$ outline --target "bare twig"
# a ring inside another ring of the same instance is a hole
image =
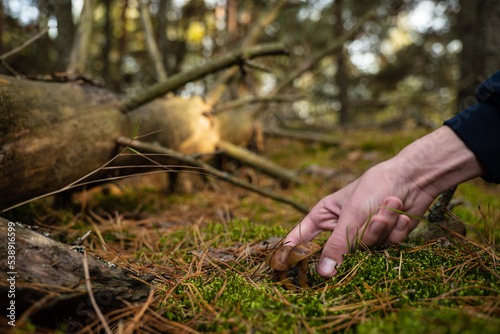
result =
[[[130,324],[125,331],[125,334],[133,334],[135,328],[141,319],[151,303],[152,303],[155,290],[156,289],[151,289],[147,300],[144,304],[140,311],[138,313],[134,314],[133,320]]]
[[[19,46],[4,54],[0,56],[0,60],[2,61],[11,56],[19,52],[43,36],[48,32],[49,28],[50,27],[47,27],[35,35]]]
[[[84,252],[83,257],[83,264],[86,283],[86,285],[89,296],[91,303],[107,334],[112,334],[112,332],[108,325],[104,316],[98,306],[92,291],[87,258],[86,252]]]
[[[218,105],[215,106],[215,110],[211,113],[216,114],[231,109],[235,109],[249,104],[266,103],[294,102],[303,98],[302,96],[275,96],[271,97],[256,97],[244,98],[235,100]]]
[[[76,241],[72,243],[72,245],[77,246],[78,246],[82,245],[85,240],[89,237],[92,231],[93,230],[90,230],[82,236],[80,237],[78,237]]]

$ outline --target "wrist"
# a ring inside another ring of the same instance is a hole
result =
[[[417,190],[423,191],[433,198],[437,197],[440,193],[450,188],[468,180],[486,174],[485,170],[475,155],[455,133],[449,126],[444,126],[421,138],[408,146],[404,149],[394,158],[395,162],[399,165],[400,177],[410,181],[410,186]],[[409,193],[413,193],[412,188]]]

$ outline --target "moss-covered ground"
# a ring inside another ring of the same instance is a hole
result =
[[[273,237],[283,237],[304,215],[284,204],[278,203],[218,181],[200,188],[191,194],[170,194],[165,192],[157,175],[144,179],[126,181],[104,193],[99,189],[75,196],[72,209],[58,210],[49,209],[50,200],[43,200],[10,212],[8,218],[39,225],[61,241],[71,242],[91,228],[94,235],[84,244],[90,252],[109,260],[119,253],[123,254],[116,263],[123,266],[134,265],[156,274],[154,295],[144,303],[109,316],[111,329],[119,333],[135,320],[135,331],[139,333],[194,333],[198,332],[239,333],[500,333],[500,276],[498,243],[500,239],[500,187],[487,184],[481,180],[473,180],[459,186],[456,196],[462,200],[462,204],[454,209],[455,214],[473,227],[483,238],[470,231],[466,238],[450,237],[446,240],[432,240],[417,244],[405,243],[395,248],[365,251],[360,245],[357,251],[347,255],[338,275],[328,280],[315,274],[313,260],[311,266],[310,289],[287,292],[265,266],[264,261],[270,250],[248,252],[248,247]],[[392,156],[406,145],[424,134],[423,130],[388,132],[364,130],[333,134],[342,144],[338,147],[328,147],[282,139],[267,139],[263,154],[282,165],[303,172],[301,176],[307,181],[305,186],[280,189],[279,182],[257,172],[252,178],[256,184],[275,190],[311,207],[324,196],[347,184],[371,166]],[[95,332],[99,330],[99,321],[95,320],[81,332]],[[334,174],[309,172],[311,166],[322,166]],[[248,168],[240,167],[235,173],[244,175]],[[36,327],[28,324],[23,328],[37,332]],[[321,243],[328,235],[321,234],[317,242]]]

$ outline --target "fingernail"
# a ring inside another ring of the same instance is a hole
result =
[[[398,219],[397,224],[396,222],[395,230],[402,232],[406,230],[408,223],[406,220],[402,219]]]
[[[319,271],[321,272],[321,275],[325,276],[329,276],[333,275],[336,269],[334,268],[337,266],[337,262],[332,259],[326,257],[325,256],[319,265],[318,270]]]

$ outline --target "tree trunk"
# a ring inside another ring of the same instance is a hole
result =
[[[215,149],[218,137],[210,108],[199,98],[185,100],[178,97],[157,99],[126,115],[116,108],[118,104],[118,96],[104,89],[88,86],[22,80],[0,75],[0,98],[4,101],[0,105],[0,194],[0,204],[6,205],[30,199],[43,194],[58,190],[92,172],[114,157],[117,153],[116,139],[120,136],[132,136],[136,128],[139,135],[153,133],[144,140],[158,141],[161,145],[175,149],[183,153],[210,152]],[[116,164],[144,164],[144,160],[137,162],[124,159]],[[120,171],[120,175],[130,171]],[[103,177],[96,174],[94,178]]]
[[[228,37],[227,40],[227,45],[232,45],[236,39],[238,35],[238,0],[228,0],[226,3],[226,21]]]
[[[348,84],[348,79],[344,55],[341,49],[337,54],[337,71],[335,79],[337,85],[339,89],[339,93],[338,97],[341,107],[339,112],[340,116],[340,124],[344,126],[350,122],[350,116],[348,112],[348,98],[347,94]],[[334,2],[335,14],[337,20],[334,27],[335,33],[335,37],[341,36],[345,31],[343,26],[342,11],[343,7],[342,0],[337,0]]]
[[[471,0],[460,0],[461,10],[458,16],[457,34],[462,41],[463,46],[460,66],[462,81],[463,82],[457,96],[457,114],[475,103],[474,93],[477,86],[488,77],[500,69],[500,38],[498,34],[498,27],[500,23],[500,7],[498,1],[492,0],[477,1]]]
[[[167,34],[168,20],[169,0],[160,0],[159,9],[157,17],[158,27],[158,32],[157,41],[158,47],[162,56],[162,61],[168,76],[168,69],[169,69],[168,65],[169,47],[169,43]]]
[[[73,22],[72,7],[72,1],[58,1],[56,9],[54,13],[56,17],[57,21],[57,29],[58,33],[55,41],[55,45],[57,50],[59,54],[59,59],[62,60],[60,66],[59,71],[64,71],[68,62],[70,49],[71,48],[67,47],[73,44],[73,38],[75,30],[75,26]]]
[[[102,73],[104,78],[108,78],[110,73],[110,63],[109,54],[111,49],[113,32],[112,29],[111,6],[111,0],[101,0],[104,4],[105,8],[105,18],[104,31],[105,41],[103,46],[101,59],[103,60],[103,69]]]
[[[78,27],[71,52],[69,66],[68,64],[67,72],[74,74],[84,74],[86,69],[89,53],[89,49],[93,26],[94,17],[93,16],[96,0],[85,0],[84,3]]]
[[[156,43],[155,37],[153,31],[153,27],[149,13],[149,7],[144,0],[140,0],[140,16],[144,34],[149,56],[154,67],[155,72],[157,81],[162,81],[166,79],[167,75],[163,62],[161,54]]]
[[[0,292],[3,296],[0,300],[0,307],[5,311],[10,305],[11,301],[15,301],[16,325],[24,312],[30,309],[30,321],[44,325],[57,327],[58,324],[48,323],[54,321],[67,322],[68,327],[76,321],[85,325],[87,321],[93,321],[95,317],[95,312],[88,298],[88,291],[85,284],[82,252],[84,248],[75,248],[52,239],[21,224],[10,222],[0,217],[0,252],[4,261],[0,261]],[[155,276],[150,274],[141,274],[131,269],[108,266],[105,261],[88,256],[87,260],[92,291],[101,312],[106,313],[112,310],[125,307],[127,303],[139,302],[149,294],[150,286],[142,282],[151,282]],[[15,246],[15,263],[6,261],[9,249],[9,243]],[[7,299],[8,293],[14,291],[15,297]],[[15,291],[11,287],[10,282],[15,282]],[[37,303],[44,307],[37,307]]]

